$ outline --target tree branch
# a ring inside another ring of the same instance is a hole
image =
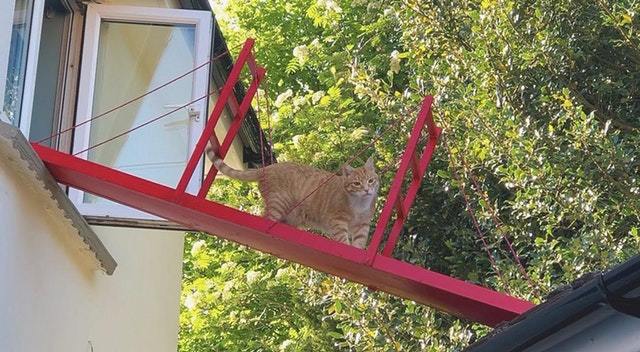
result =
[[[640,128],[639,126],[633,125],[617,118],[604,112],[601,108],[587,99],[579,90],[574,82],[568,82],[568,87],[572,94],[578,101],[582,106],[593,112],[595,117],[600,121],[604,123],[611,120],[611,124],[618,129],[629,132]]]

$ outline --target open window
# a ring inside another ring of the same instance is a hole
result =
[[[80,124],[121,104],[141,95],[207,62],[210,58],[212,17],[209,11],[150,8],[90,4],[87,9],[86,22],[76,119],[76,124]],[[176,186],[204,126],[209,79],[208,64],[190,74],[119,109],[76,128],[72,151],[80,157],[147,179],[172,187]],[[78,190],[70,189],[69,196],[84,215],[123,218],[157,219],[154,217]],[[163,114],[167,116],[144,127],[103,144],[107,140]],[[186,190],[196,193],[201,183],[201,177],[193,177]],[[202,161],[195,172],[202,174]]]
[[[168,185],[175,185],[205,121],[218,99],[218,91],[225,83],[234,63],[233,50],[229,49],[206,1],[150,0],[110,0],[101,5],[81,0],[2,0],[0,4],[0,120],[15,124],[31,141],[145,178]],[[92,224],[163,228],[175,228],[173,224],[74,189],[69,189],[69,196]],[[262,138],[256,111],[250,108],[227,156],[227,163],[238,169],[261,166],[263,154],[270,160],[271,147]],[[238,108],[228,104],[215,129],[220,139],[226,136]],[[93,121],[89,120],[200,66],[202,67],[171,84]],[[209,165],[199,165],[187,190],[195,194]],[[168,116],[107,143],[100,143],[163,114]],[[240,102],[246,93],[243,84],[237,83],[233,93]]]

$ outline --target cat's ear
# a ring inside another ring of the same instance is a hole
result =
[[[354,168],[347,164],[345,164],[341,167],[340,172],[340,174],[346,176],[347,176],[353,172],[354,170]]]
[[[364,166],[369,169],[372,170],[374,170],[375,169],[374,164],[374,157],[372,154],[367,160]]]

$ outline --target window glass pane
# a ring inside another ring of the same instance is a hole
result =
[[[33,7],[33,0],[16,0],[15,3],[8,64],[3,103],[3,113],[9,118],[10,122],[17,126],[19,123],[22,98],[24,87],[24,77],[26,68],[28,49]]]
[[[195,26],[179,25],[163,25],[111,22],[103,22],[101,26],[92,114],[97,115],[146,92],[194,68]],[[189,131],[190,119],[185,107],[151,124],[89,151],[88,159],[126,172],[170,186],[175,187],[189,158]],[[171,111],[177,107],[188,103],[192,100],[193,78],[191,74],[129,105],[91,123],[89,146],[95,145],[111,137]],[[94,203],[107,201],[85,193],[85,202]]]
[[[61,66],[65,52],[63,42],[66,37],[68,12],[59,0],[46,0],[40,41],[36,79],[34,94],[34,101],[31,120],[29,138],[36,141],[49,137],[58,128],[61,100],[61,94],[63,79],[61,73]],[[56,139],[51,139],[43,143],[51,146]]]

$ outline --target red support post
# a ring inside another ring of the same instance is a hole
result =
[[[259,66],[257,63],[254,55],[250,55],[248,59],[247,64],[251,73],[253,78],[256,79],[259,73]]]
[[[406,207],[404,205],[404,199],[400,196],[399,196],[396,201],[396,217],[404,220],[408,216],[408,212]]]
[[[419,159],[417,153],[412,156],[411,168],[412,166],[412,179],[415,180],[419,180],[424,176],[420,173],[419,168]]]

